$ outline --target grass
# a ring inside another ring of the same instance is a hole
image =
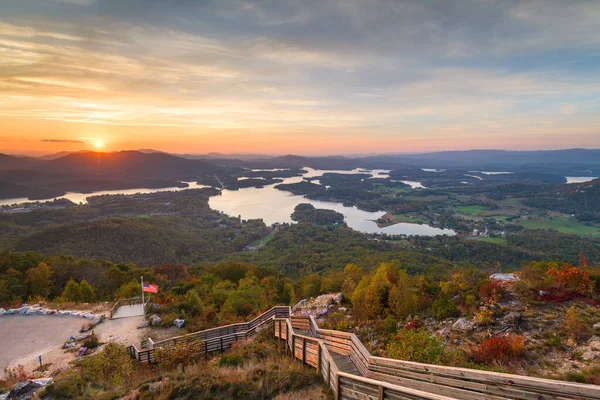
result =
[[[417,223],[427,223],[427,221],[422,217],[418,217],[403,215],[392,215],[395,222]]]
[[[146,219],[150,218],[150,214],[144,213],[146,214],[140,214],[136,215],[137,218],[141,218]]]
[[[468,206],[462,206],[454,207],[452,210],[456,213],[467,215],[479,215],[483,212],[489,210],[489,208],[485,206],[477,205],[472,205]]]
[[[272,233],[261,239],[258,239],[250,244],[250,246],[255,247],[261,246],[260,245],[262,239],[262,244],[265,245],[270,242],[273,238],[273,234]]]
[[[501,238],[482,237],[475,240],[491,243],[498,244],[505,244],[506,242],[506,240],[502,238]]]
[[[588,226],[574,220],[562,217],[554,217],[552,220],[548,219],[528,219],[520,218],[519,220],[515,221],[527,229],[554,229],[561,233],[570,234],[574,234],[582,236],[594,235],[600,233],[600,227],[596,226]]]

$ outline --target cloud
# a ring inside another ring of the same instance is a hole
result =
[[[311,139],[328,132],[352,135],[367,132],[383,137],[425,137],[448,132],[478,135],[526,132],[544,128],[567,133],[574,125],[590,126],[600,122],[600,70],[592,68],[600,51],[600,3],[591,1],[519,0],[504,2],[481,0],[457,0],[452,2],[405,0],[276,0],[165,1],[157,0],[63,0],[60,7],[49,7],[46,0],[11,3],[0,18],[0,118],[54,121],[71,127],[77,124],[132,127],[162,127],[190,135],[221,131],[265,132],[283,137],[290,132]],[[33,19],[30,3],[41,10]]]
[[[83,144],[87,142],[81,140],[61,139],[42,139],[41,142],[54,143],[72,143]]]

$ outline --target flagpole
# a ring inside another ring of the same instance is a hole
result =
[[[142,304],[144,311],[144,316],[145,314],[145,306],[144,293],[143,276],[141,276],[141,280],[142,296]]]

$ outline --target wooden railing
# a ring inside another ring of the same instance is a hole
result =
[[[334,394],[336,399],[387,400],[480,400],[526,399],[547,400],[600,400],[600,386],[515,375],[419,363],[372,356],[355,334],[319,328],[312,317],[302,316],[290,316],[290,307],[274,307],[251,321],[214,328],[157,342],[147,339],[142,343],[143,351],[134,346],[129,347],[131,356],[141,362],[153,363],[155,348],[172,346],[182,341],[202,340],[203,354],[227,350],[235,342],[249,338],[260,327],[272,326],[274,336],[280,339],[278,346],[283,343],[291,356],[314,368]],[[349,358],[359,375],[341,371],[335,361],[340,358],[335,353]]]
[[[496,400],[509,399],[572,400],[579,399],[583,400],[600,399],[600,386],[523,376],[419,363],[372,356],[355,334],[331,330],[319,329],[312,317],[294,317],[290,319],[274,320],[274,333],[276,337],[285,340],[294,357],[316,368],[335,395],[336,399],[435,399]],[[331,353],[341,354],[349,357],[361,376],[357,376],[340,371],[335,364]],[[310,333],[310,337],[294,332],[295,329]]]
[[[247,339],[255,334],[258,328],[272,322],[274,318],[289,318],[291,312],[289,306],[276,306],[248,322],[233,324],[215,328],[208,329],[155,342],[149,338],[142,341],[141,345],[142,349],[138,349],[137,346],[129,346],[131,356],[140,362],[154,363],[154,353],[157,348],[171,347],[178,343],[198,340],[202,340],[202,353],[207,355],[218,351],[223,352],[231,348],[233,343]]]

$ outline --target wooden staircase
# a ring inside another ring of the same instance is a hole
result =
[[[319,328],[312,317],[291,315],[290,307],[275,307],[249,322],[230,325],[189,334],[154,343],[149,339],[144,342],[145,349],[141,350],[134,346],[129,347],[131,356],[141,362],[153,362],[153,353],[155,348],[173,345],[181,341],[202,340],[205,353],[228,350],[235,341],[245,340],[255,334],[257,329],[269,327],[291,355],[306,365],[313,367],[331,389],[337,399],[376,400],[481,400],[499,400],[508,399],[531,400],[600,400],[600,386],[500,373],[419,363],[372,356],[359,340],[355,334]]]

